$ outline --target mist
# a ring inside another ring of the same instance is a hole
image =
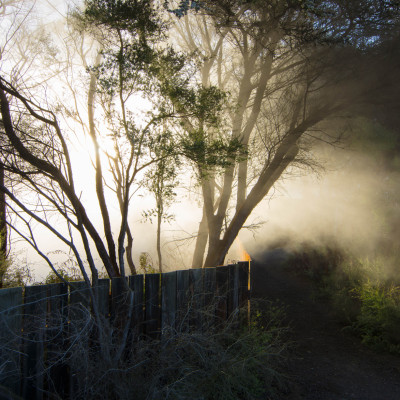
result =
[[[267,249],[282,247],[291,250],[305,243],[317,246],[337,246],[354,257],[366,259],[382,259],[390,272],[396,273],[397,234],[400,211],[398,198],[400,177],[398,165],[398,156],[393,148],[395,133],[385,130],[380,124],[364,125],[359,119],[345,141],[339,146],[319,145],[314,151],[315,157],[322,162],[324,168],[317,173],[310,173],[296,177],[289,177],[276,185],[274,194],[256,209],[253,221],[264,220],[263,226],[254,234],[250,232],[243,232],[245,246],[251,254],[258,255]]]

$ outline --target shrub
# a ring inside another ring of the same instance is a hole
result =
[[[337,247],[305,245],[294,251],[289,263],[298,272],[310,278],[315,283],[315,297],[329,299],[339,320],[354,332],[359,335],[364,343],[374,348],[400,354],[400,288],[387,273],[388,269],[381,260],[358,259]]]
[[[353,289],[353,293],[361,301],[361,309],[359,314],[353,324],[353,328],[361,335],[363,342],[379,350],[388,350],[391,352],[400,354],[400,287],[392,286],[387,287],[381,284],[369,281]]]

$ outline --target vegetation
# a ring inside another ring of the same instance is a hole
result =
[[[31,269],[27,263],[20,265],[12,260],[11,258],[7,258],[7,259],[0,262],[0,288],[7,288],[21,286],[23,287],[30,284],[34,282]]]
[[[164,331],[162,340],[144,340],[134,341],[115,366],[111,367],[105,360],[101,361],[99,352],[91,355],[83,341],[75,343],[71,357],[71,361],[77,377],[77,397],[94,400],[100,396],[110,399],[131,399],[134,392],[136,399],[184,399],[209,400],[280,399],[287,388],[288,382],[283,372],[287,356],[286,351],[287,345],[282,324],[283,312],[281,308],[271,304],[264,304],[261,311],[254,310],[251,326],[239,329],[233,319],[215,326],[206,324],[200,329],[195,331],[187,330],[184,323],[177,328]],[[206,319],[210,310],[202,310]],[[114,345],[110,337],[110,346]]]
[[[79,281],[83,280],[82,274],[77,266],[70,262],[67,262],[60,266],[56,268],[57,274],[52,271],[47,275],[43,283],[45,284],[60,283],[67,281],[68,282]]]
[[[360,337],[364,343],[378,350],[385,350],[393,353],[400,354],[400,278],[393,275],[382,260],[358,259],[339,247],[324,245],[316,245],[303,243],[293,254],[287,264],[298,272],[307,276],[315,283],[315,295],[317,300],[324,298],[329,300],[339,320],[349,329]]]

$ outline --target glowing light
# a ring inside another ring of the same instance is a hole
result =
[[[238,244],[240,257],[241,261],[245,261],[249,262],[251,261],[251,257],[247,251],[245,249],[243,243],[239,240],[241,239],[237,238],[237,242]]]

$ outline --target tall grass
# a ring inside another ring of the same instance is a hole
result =
[[[282,372],[284,368],[286,344],[283,334],[285,330],[280,324],[282,313],[278,306],[263,306],[263,311],[254,308],[250,326],[238,327],[234,318],[216,327],[206,325],[194,331],[189,329],[166,329],[159,340],[145,338],[131,342],[128,350],[116,365],[110,366],[102,360],[99,353],[90,354],[82,343],[78,343],[71,356],[71,360],[77,381],[75,385],[77,398],[94,399],[102,398],[113,399],[149,399],[228,400],[281,399],[286,386],[286,378]]]

